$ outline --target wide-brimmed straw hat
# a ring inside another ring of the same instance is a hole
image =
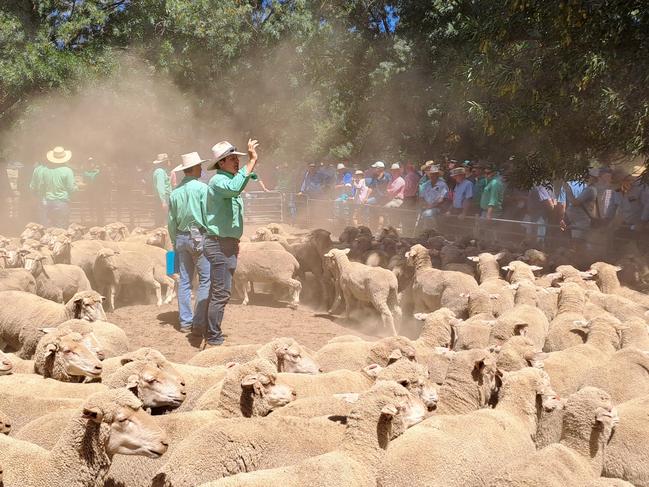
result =
[[[439,165],[433,164],[429,166],[426,166],[426,170],[429,172],[434,173],[441,173],[441,169]]]
[[[246,155],[245,153],[237,151],[236,147],[227,141],[223,141],[216,144],[211,148],[214,158],[214,162],[207,168],[210,170],[216,169],[217,163],[223,159],[230,155]]]
[[[197,152],[192,152],[190,153],[181,155],[182,163],[173,169],[172,172],[176,172],[185,170],[202,163],[208,160],[202,160]]]
[[[466,172],[464,167],[456,167],[450,171],[450,176],[465,175],[466,175]]]
[[[69,161],[72,156],[72,152],[69,150],[64,150],[64,147],[58,146],[53,149],[47,152],[46,157],[48,161],[54,164],[63,164]]]
[[[169,160],[168,154],[164,153],[159,153],[161,154],[157,154],[156,159],[151,163],[156,164],[154,165],[160,164]]]

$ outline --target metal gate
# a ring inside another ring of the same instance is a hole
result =
[[[245,206],[244,219],[246,223],[255,224],[263,224],[275,222],[280,223],[284,221],[284,209],[283,194],[278,192],[256,192],[246,192],[242,194]]]

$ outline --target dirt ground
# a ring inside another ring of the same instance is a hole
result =
[[[378,337],[365,334],[360,326],[353,323],[348,323],[343,319],[316,313],[306,306],[301,306],[295,311],[273,303],[269,296],[259,295],[252,300],[250,305],[229,304],[226,309],[223,325],[225,336],[225,345],[234,345],[264,343],[274,338],[285,336],[292,337],[305,346],[312,349],[318,349],[334,336],[350,334],[359,336],[367,340],[374,340]],[[118,308],[115,312],[108,314],[108,320],[124,329],[130,340],[130,350],[145,346],[154,347],[163,353],[170,361],[185,362],[199,351],[200,339],[180,333],[179,328],[177,301],[169,305],[158,306],[152,305],[141,305]]]

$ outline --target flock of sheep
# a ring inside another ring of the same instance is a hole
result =
[[[0,238],[0,346],[0,420],[0,465],[4,487],[178,486],[450,486],[649,486],[649,295],[620,284],[618,266],[598,261],[580,270],[562,261],[563,256],[534,251],[516,252],[468,239],[449,241],[432,231],[410,240],[388,228],[375,238],[366,227],[347,228],[335,242],[325,229],[290,236],[278,225],[268,225],[243,244],[233,286],[245,305],[256,285],[270,285],[275,298],[297,308],[302,290],[312,306],[365,321],[375,317],[381,339],[369,342],[352,335],[335,337],[318,350],[311,350],[291,338],[277,338],[267,343],[218,347],[199,352],[186,363],[172,363],[156,348],[130,349],[127,337],[118,324],[109,323],[103,309],[132,301],[161,304],[174,298],[174,281],[165,275],[165,250],[170,245],[165,229],[129,231],[122,223],[87,230],[75,224],[65,231],[29,224],[19,239]]]

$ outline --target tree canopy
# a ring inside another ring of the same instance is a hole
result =
[[[514,177],[521,185],[582,175],[594,158],[607,163],[626,157],[646,159],[649,148],[649,60],[649,8],[642,0],[427,0],[41,0],[14,0],[0,3],[0,132],[14,134],[27,126],[33,113],[48,113],[37,132],[41,133],[45,124],[63,125],[38,102],[46,95],[73,100],[94,86],[93,96],[113,90],[115,98],[97,104],[107,111],[122,99],[129,106],[119,119],[98,124],[95,131],[126,145],[144,144],[148,150],[163,141],[179,144],[188,137],[197,142],[231,128],[258,136],[271,157],[297,163],[321,160],[368,161],[374,159],[420,161],[441,156],[513,162]],[[32,157],[21,137],[4,137],[3,149],[17,157]],[[150,113],[155,103],[170,104],[169,85],[175,93],[171,114]],[[163,79],[166,89],[157,91],[156,81]],[[54,144],[43,134],[42,144]]]

